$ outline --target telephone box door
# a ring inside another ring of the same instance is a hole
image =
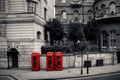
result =
[[[54,70],[54,53],[52,52],[47,52],[46,57],[46,69],[47,71],[51,71]]]
[[[55,55],[55,69],[58,70],[62,70],[63,69],[62,64],[62,52],[56,52]]]
[[[31,59],[32,67],[32,71],[39,71],[40,69],[40,56],[39,52],[33,52],[31,55]]]

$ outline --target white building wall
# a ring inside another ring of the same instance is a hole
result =
[[[47,10],[47,21],[49,18],[53,18],[54,16],[54,0],[46,0],[47,2],[46,4],[45,0],[43,1],[41,0],[41,17],[44,18],[44,8],[48,9]]]
[[[6,53],[7,49],[7,44],[6,39],[2,38],[0,38],[0,68],[7,68],[7,51]]]
[[[54,0],[35,0],[37,1],[36,8],[36,14],[40,16],[40,17],[44,19],[44,8],[48,9],[47,10],[47,19],[55,17],[54,16]],[[9,6],[8,13],[23,13],[27,12],[28,8],[28,1],[26,0],[10,0],[9,2]]]
[[[9,0],[9,13],[18,13],[27,12],[27,1],[25,0]]]
[[[8,39],[11,38],[9,39],[14,38],[34,38],[34,24],[32,23],[15,23],[13,24],[7,24],[6,32],[6,36]]]
[[[0,51],[0,55],[2,58],[0,57],[0,68],[7,68],[7,51],[12,48],[16,48],[19,52],[18,62],[19,66],[19,68],[25,67],[29,68],[31,65],[31,54],[33,51],[37,51],[41,52],[41,46],[43,46],[45,45],[44,36],[44,29],[43,25],[44,25],[46,20],[44,18],[44,8],[48,9],[47,10],[47,19],[55,17],[54,16],[54,0],[46,0],[47,2],[46,4],[45,0],[36,0],[37,2],[36,10],[36,14],[32,13],[27,13],[28,9],[28,5],[27,0],[9,0],[7,4],[4,6],[7,6],[7,10],[6,12],[7,14],[5,15],[6,19],[5,30],[5,36],[2,41],[1,36],[0,39],[0,49],[5,49],[7,50],[3,50],[2,53]],[[40,39],[37,39],[37,31],[39,31],[41,32],[41,36]],[[10,65],[12,64],[12,60],[10,63],[11,63]],[[2,24],[1,22],[0,24]],[[3,53],[4,51],[4,55]]]
[[[38,35],[36,35],[39,30],[41,32],[40,39],[41,40],[43,41],[44,39],[44,27],[40,25],[34,23],[34,37],[36,40],[37,36]]]
[[[34,44],[34,51],[37,51],[41,53],[41,47],[45,45],[44,34],[44,27],[40,25],[36,24],[34,24],[35,28],[34,26],[34,41],[35,39]],[[39,30],[41,34],[40,35],[40,39],[37,39],[37,33]]]
[[[22,43],[21,41],[18,49],[19,51],[19,56],[18,60],[19,64],[19,67],[23,68],[27,68],[31,66],[31,54],[34,50],[34,46],[32,45],[34,45],[33,41],[22,41]]]

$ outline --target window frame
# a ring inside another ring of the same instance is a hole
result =
[[[36,35],[37,33],[37,39],[40,39],[41,37],[41,32],[39,31],[37,31]]]
[[[36,8],[37,4],[37,3],[33,1],[28,1],[28,13],[36,13],[36,12],[37,6]]]
[[[87,12],[88,16],[88,20],[91,20],[93,17],[93,11],[92,10],[88,10]]]
[[[66,3],[68,1],[66,0],[61,0],[61,3]]]
[[[106,13],[106,6],[107,5],[103,4],[101,6],[101,16],[103,17]]]
[[[62,12],[62,20],[67,20],[67,13],[64,9]],[[66,17],[64,17],[65,14]]]
[[[107,36],[108,38],[107,33],[106,31],[102,31],[102,47],[107,47],[108,43]]]
[[[47,8],[44,7],[44,18],[46,21],[47,17]]]
[[[6,5],[5,0],[1,0],[0,3],[0,13],[5,13],[6,11],[5,5],[5,3]]]
[[[115,48],[116,44],[116,31],[115,30],[111,30],[110,33],[110,46],[114,46]]]
[[[80,15],[79,10],[74,10],[74,11],[73,15],[76,20],[76,18],[79,19],[79,13]]]
[[[115,2],[111,2],[109,5],[110,11],[111,16],[112,15],[116,14],[117,10],[116,7],[116,3]],[[114,7],[115,8],[112,7],[113,5]]]

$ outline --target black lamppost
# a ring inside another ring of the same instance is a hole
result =
[[[82,37],[82,47],[81,45],[82,49],[80,50],[82,50],[81,63],[81,74],[83,74],[83,55],[88,44],[86,43],[85,34],[83,32]],[[87,74],[89,74],[89,60],[88,62],[89,58],[89,54],[87,52],[87,66],[86,64],[87,70]]]
[[[82,32],[81,36],[82,34],[81,38],[81,42],[80,40],[77,41],[78,51],[78,53],[80,48],[81,52],[81,76],[83,73],[83,57],[84,51],[86,47],[85,42],[85,34]]]
[[[83,73],[83,60],[84,48],[85,45],[84,44],[85,40],[84,42],[85,36],[82,32],[82,47],[81,51],[82,49],[81,60],[81,76]]]
[[[85,48],[85,35],[83,29],[83,25],[82,27],[82,49],[81,62],[81,76],[83,73],[83,56]],[[84,26],[84,0],[82,0],[82,12],[83,20],[82,21]]]
[[[83,39],[81,41],[79,40],[77,41],[77,47],[79,47],[77,48],[78,49],[78,53],[81,50],[81,76],[83,74],[83,53],[85,53],[83,51],[84,40]],[[79,49],[81,49],[79,50]]]
[[[87,74],[89,74],[89,67],[88,62],[89,58],[88,53],[87,51]]]
[[[83,27],[84,27],[84,0],[82,0],[82,5],[81,6],[82,6],[82,16],[83,16],[83,18],[82,18],[82,23],[80,22],[81,25],[81,40],[79,40],[77,41],[78,51],[79,52],[79,47],[81,49],[81,76],[83,74],[83,54],[84,54],[84,51],[86,47],[86,44],[85,44],[85,34],[84,34]],[[87,74],[89,73],[89,65],[88,65],[88,54],[87,54]],[[83,24],[83,25],[82,24]]]

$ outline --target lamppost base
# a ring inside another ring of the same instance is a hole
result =
[[[87,65],[87,74],[89,74],[89,67]]]
[[[81,76],[83,74],[83,70],[81,70]]]

